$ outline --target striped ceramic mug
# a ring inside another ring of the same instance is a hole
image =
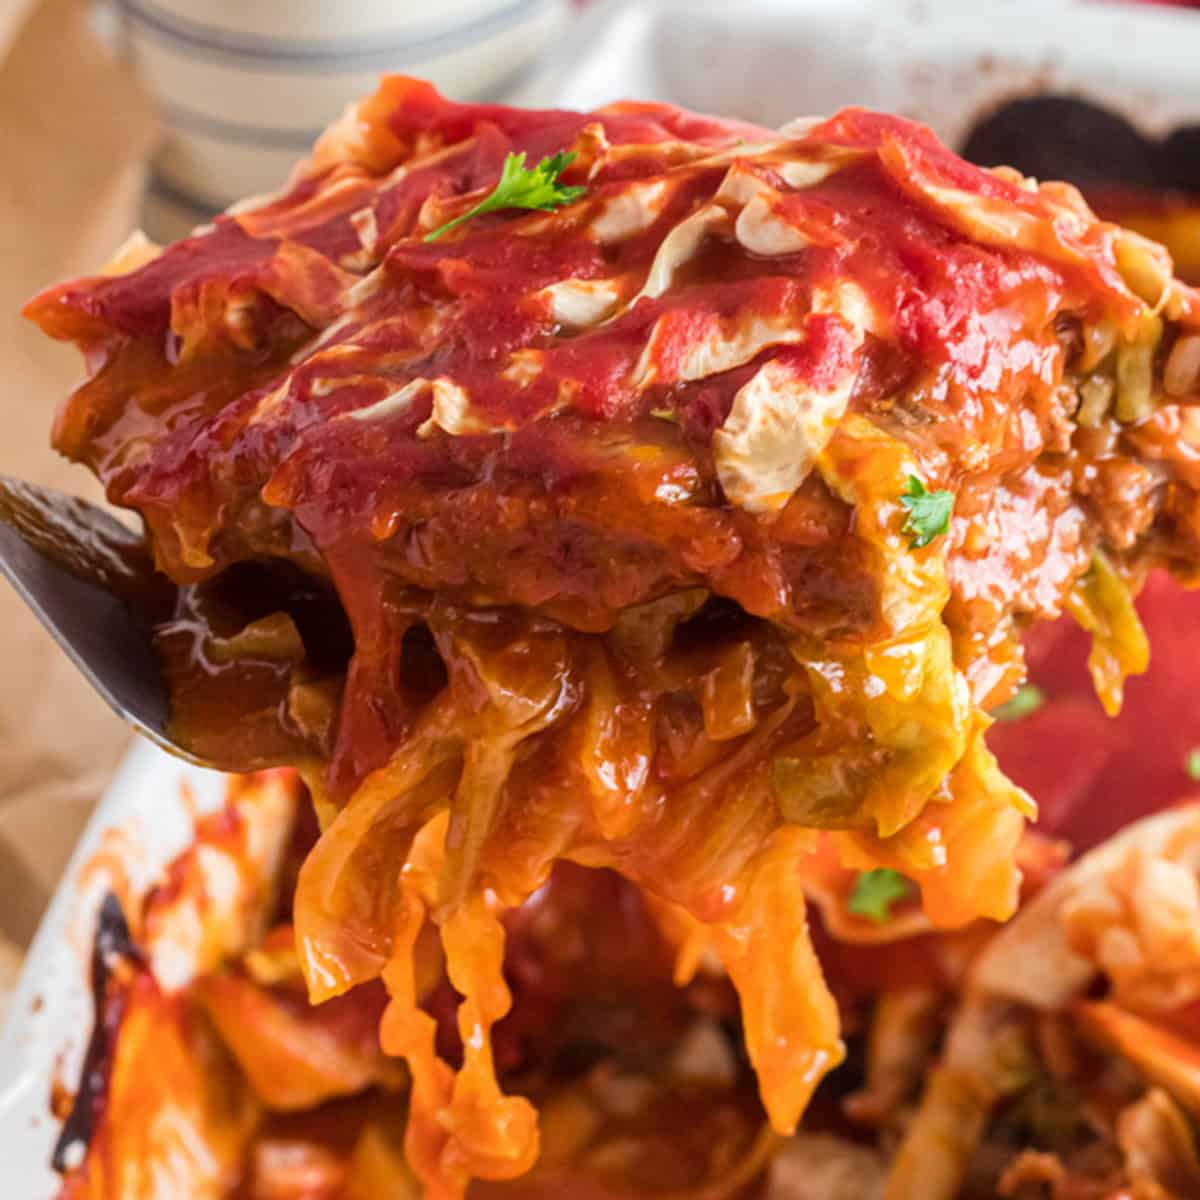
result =
[[[561,24],[566,0],[439,0],[436,6],[411,0],[112,0],[117,10],[121,46],[161,111],[165,135],[153,162],[144,220],[153,237],[174,237],[243,196],[277,188],[320,131],[352,99],[373,89],[381,72],[399,71],[428,78],[444,92],[459,99],[500,98],[523,78]]]

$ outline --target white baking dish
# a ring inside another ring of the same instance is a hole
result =
[[[1001,0],[970,4],[952,0],[687,0],[681,3],[603,5],[581,20],[540,77],[520,95],[520,102],[588,107],[622,96],[665,100],[771,124],[857,102],[923,119],[954,145],[980,112],[1008,98],[1041,88],[1082,95],[1117,109],[1154,136],[1183,121],[1200,120],[1200,12],[1054,0]],[[57,1078],[72,1086],[91,1020],[86,975],[94,906],[104,886],[103,871],[84,870],[95,858],[120,863],[136,880],[148,881],[187,841],[193,812],[214,808],[222,794],[222,777],[182,765],[143,743],[131,753],[89,826],[33,946],[0,1045],[0,1198],[43,1200],[56,1192],[56,1178],[46,1165],[58,1131],[48,1112],[51,1087]],[[194,798],[184,803],[184,784]]]
[[[73,1090],[90,1030],[92,1014],[87,975],[97,905],[112,885],[114,871],[123,872],[135,894],[155,880],[164,865],[190,842],[194,817],[218,808],[224,797],[225,777],[186,764],[139,740],[126,758],[84,832],[32,946],[0,1040],[0,1196],[7,1200],[40,1200],[55,1195],[59,1181],[48,1165],[59,1128],[49,1109],[51,1088],[57,1081]]]
[[[1075,94],[1121,112],[1148,134],[1158,136],[1181,122],[1200,121],[1200,10],[1100,0],[676,0],[626,0],[593,13],[561,43],[550,66],[513,102],[587,108],[621,97],[664,101],[777,126],[797,116],[827,113],[855,103],[926,122],[953,147],[980,114],[1006,100],[1034,91]]]

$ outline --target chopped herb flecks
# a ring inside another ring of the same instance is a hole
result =
[[[549,211],[576,200],[587,192],[585,187],[562,185],[558,179],[576,157],[574,153],[561,152],[543,159],[532,169],[525,169],[526,153],[506,155],[500,180],[493,191],[482,201],[469,210],[426,235],[424,241],[430,243],[457,226],[485,212],[514,208]]]
[[[1031,715],[1045,704],[1045,696],[1042,690],[1034,684],[1026,684],[1021,686],[1012,698],[992,711],[992,716],[999,721],[1013,721]]]
[[[1193,747],[1189,752],[1186,758],[1185,765],[1185,769],[1190,779],[1196,781],[1200,781],[1200,747]]]
[[[948,531],[955,498],[952,492],[945,490],[930,492],[917,476],[909,475],[905,492],[900,496],[900,504],[908,510],[908,516],[902,528],[903,532],[911,535],[910,548],[917,549],[926,547],[934,540]]]
[[[890,919],[892,905],[911,894],[912,884],[903,874],[888,868],[878,868],[858,874],[847,904],[847,910],[853,914],[881,924]]]

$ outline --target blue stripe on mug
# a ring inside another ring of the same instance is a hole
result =
[[[274,38],[214,28],[158,9],[150,0],[114,0],[120,10],[148,36],[184,55],[268,71],[305,73],[371,71],[425,62],[468,48],[519,27],[552,8],[555,0],[515,0],[493,11],[452,26],[394,31],[331,40]]]
[[[187,217],[199,224],[208,222],[232,203],[207,196],[166,179],[158,168],[152,165],[148,173],[146,188],[148,194],[167,203],[173,208],[184,211]]]
[[[239,122],[232,122],[211,116],[177,104],[168,102],[160,104],[160,110],[165,121],[172,128],[184,132],[198,135],[223,144],[250,146],[294,151],[302,154],[308,152],[323,130],[301,130]]]

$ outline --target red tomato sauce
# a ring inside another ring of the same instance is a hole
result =
[[[1163,573],[1152,575],[1137,604],[1153,648],[1149,673],[1127,681],[1123,710],[1115,720],[1107,719],[1094,695],[1086,666],[1090,638],[1068,620],[1033,629],[1026,641],[1030,679],[1046,695],[1045,705],[1024,719],[998,723],[989,734],[989,742],[1007,773],[1034,796],[1040,808],[1039,833],[1069,839],[1077,853],[1090,848],[1133,821],[1188,798],[1200,797],[1200,781],[1188,777],[1188,753],[1200,745],[1200,594],[1186,591]]]

